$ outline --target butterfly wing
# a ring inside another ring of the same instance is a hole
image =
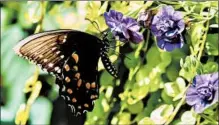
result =
[[[99,86],[96,82],[97,70],[97,66],[98,60],[100,56],[100,39],[94,36],[82,32],[70,30],[59,30],[55,31],[52,31],[35,34],[26,38],[19,43],[15,48],[15,52],[19,55],[28,59],[34,62],[39,65],[44,69],[55,74],[57,79],[55,80],[60,87],[60,94],[65,100],[67,104],[72,110],[73,113],[77,115],[93,109],[93,101],[98,98],[98,88]]]

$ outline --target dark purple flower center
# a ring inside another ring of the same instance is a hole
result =
[[[166,33],[165,34],[164,40],[169,43],[173,44],[181,42],[180,37],[181,37],[180,34],[174,33],[170,35],[172,36],[169,35],[168,37],[168,32]],[[171,32],[171,31],[170,30],[170,32]]]
[[[163,18],[160,18],[159,23],[159,25],[156,25],[157,29],[162,31],[165,32],[170,30],[174,28],[174,22],[172,20]]]
[[[213,100],[214,95],[214,91],[213,87],[209,86],[205,87],[201,87],[197,89],[198,94],[200,98],[201,98],[205,101],[208,102]]]
[[[120,38],[125,38],[125,37],[122,32],[117,32],[116,31],[115,36],[118,36]]]

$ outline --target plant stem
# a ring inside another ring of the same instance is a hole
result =
[[[192,79],[187,86],[186,88],[183,96],[179,103],[177,105],[172,114],[166,122],[165,125],[167,125],[172,122],[173,119],[179,110],[180,108],[183,104],[186,98],[186,92],[188,88],[192,82]],[[202,53],[203,52],[206,39],[209,26],[209,20],[207,20],[207,26],[205,28],[205,33],[202,38],[201,45],[201,47],[198,54],[198,57],[197,57],[199,61],[201,59]],[[196,68],[197,70],[197,67]]]
[[[197,115],[197,119],[196,122],[197,120],[196,125],[200,125],[201,116],[199,115]]]
[[[218,122],[211,118],[203,114],[200,114],[201,118],[202,117],[210,122],[211,122],[216,125],[218,125]]]
[[[189,84],[184,91],[184,95],[180,101],[177,105],[172,114],[168,119],[165,124],[166,125],[168,125],[171,121],[172,123],[173,118],[174,118],[178,111],[185,101],[186,97],[185,95],[186,91],[188,88],[190,84],[189,82]]]

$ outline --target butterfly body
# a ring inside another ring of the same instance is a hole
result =
[[[115,77],[116,75],[114,67],[110,61],[107,54],[109,44],[107,40],[102,40],[92,35],[83,32],[72,30],[58,30],[56,31],[51,31],[35,34],[26,38],[16,45],[14,49],[17,54],[30,60],[37,64],[49,72],[55,74],[56,78],[56,82],[60,87],[60,96],[64,98],[67,104],[75,115],[79,115],[87,111],[91,111],[94,106],[94,100],[98,98],[99,94],[99,84],[96,82],[98,73],[97,68],[98,60],[101,56],[104,66],[107,63],[109,73],[112,74],[112,70]]]

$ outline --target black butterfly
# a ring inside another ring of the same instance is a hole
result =
[[[49,31],[36,34],[30,36],[22,40],[16,45],[14,49],[17,54],[30,60],[42,67],[45,70],[52,73],[56,76],[56,82],[60,87],[59,92],[60,96],[64,98],[67,104],[71,109],[74,115],[79,115],[88,111],[92,111],[94,104],[94,100],[98,98],[99,94],[99,85],[96,81],[97,77],[97,66],[99,57],[101,57],[103,64],[106,69],[112,76],[117,77],[117,72],[114,66],[110,61],[108,55],[109,45],[109,41],[104,36],[102,40],[92,35],[82,32],[74,30],[56,30],[54,31]]]

